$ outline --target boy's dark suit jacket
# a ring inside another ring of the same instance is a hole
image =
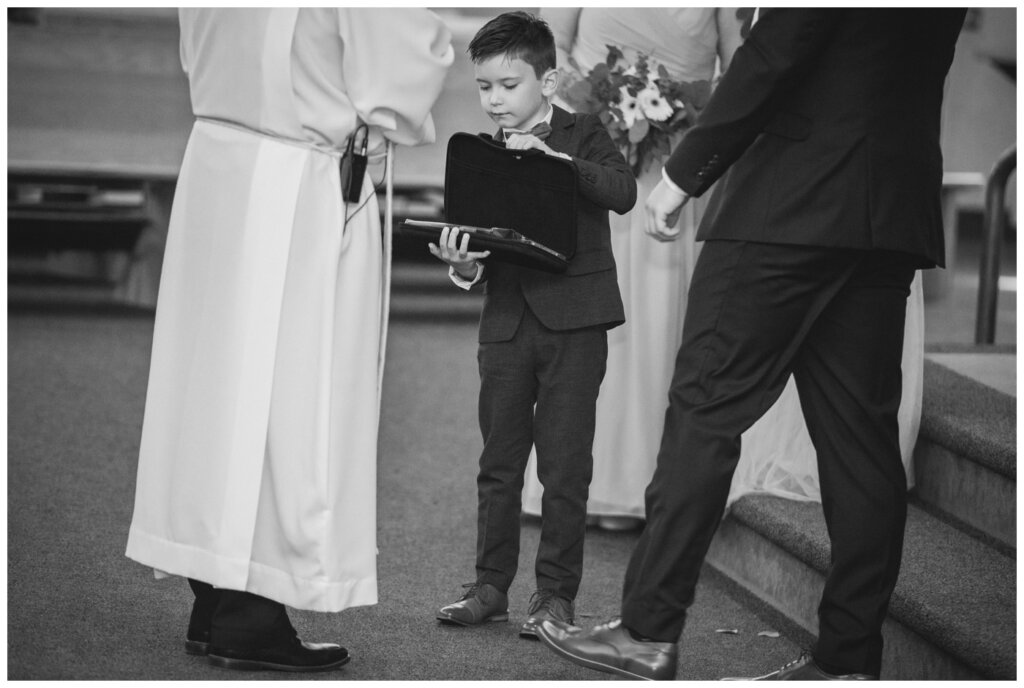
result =
[[[506,341],[515,335],[527,303],[540,322],[550,329],[560,331],[592,326],[616,327],[625,320],[610,241],[608,210],[622,214],[632,209],[636,201],[636,182],[631,170],[598,118],[592,115],[571,114],[553,105],[551,133],[545,142],[553,150],[571,155],[577,168],[579,195],[577,229],[577,250],[564,274],[554,274],[494,261],[488,263],[484,273],[486,296],[481,317],[479,339],[480,343]]]
[[[728,239],[825,247],[898,250],[918,257],[921,268],[945,264],[940,205],[942,159],[939,142],[942,90],[964,14],[962,9],[943,10],[857,8],[793,11],[763,10],[746,49],[739,51],[696,126],[689,130],[665,166],[671,179],[691,195],[699,195],[721,176],[703,219],[697,239]],[[770,36],[780,51],[759,43],[757,36]]]

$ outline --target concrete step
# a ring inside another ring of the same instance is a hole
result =
[[[412,320],[465,321],[475,322],[479,320],[482,303],[482,296],[474,294],[458,294],[452,295],[424,293],[392,293],[390,312],[392,318]]]
[[[1016,555],[1003,552],[912,505],[908,518],[902,570],[883,629],[885,636],[882,679],[1014,679],[1016,675]],[[709,563],[814,635],[817,631],[817,608],[830,558],[830,546],[820,505],[752,494],[739,500],[722,523],[708,555]]]
[[[467,292],[455,286],[448,277],[447,267],[440,262],[395,261],[392,270],[390,317],[403,319],[478,320],[483,301],[483,293],[480,288]]]
[[[915,451],[915,496],[923,503],[997,540],[1007,547],[1016,549],[1016,435],[1015,354],[1002,349],[929,353],[925,361],[924,378],[925,390],[920,431]]]
[[[392,292],[414,292],[431,291],[450,292],[455,287],[449,278],[447,265],[438,260],[394,260],[392,267]]]

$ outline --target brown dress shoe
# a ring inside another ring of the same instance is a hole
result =
[[[536,628],[537,636],[558,654],[579,665],[632,679],[651,680],[673,680],[676,674],[678,658],[677,643],[634,640],[628,630],[622,626],[619,618],[608,623],[597,626],[589,631],[584,631],[549,620],[541,621]]]
[[[831,680],[878,680],[878,677],[866,674],[855,673],[849,674],[831,674],[821,669],[814,661],[812,656],[805,651],[798,659],[788,663],[779,669],[764,675],[756,677],[730,677],[721,679],[730,681],[739,680],[812,680],[816,681]]]
[[[440,609],[436,617],[441,622],[466,626],[473,626],[488,622],[509,621],[507,595],[492,585],[486,584],[473,583],[464,585],[468,590],[459,600]]]
[[[556,591],[548,589],[538,589],[531,598],[526,620],[522,626],[519,633],[520,637],[531,639],[536,639],[536,625],[543,620],[552,620],[571,627],[574,623],[574,605],[572,601],[559,595]]]

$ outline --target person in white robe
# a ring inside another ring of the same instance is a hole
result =
[[[283,606],[327,612],[376,603],[376,478],[377,438],[389,273],[372,178],[364,175],[359,201],[344,202],[338,165],[350,137],[365,123],[370,156],[382,154],[386,143],[413,145],[434,141],[431,111],[453,59],[450,32],[435,14],[422,9],[187,9],[180,10],[181,55],[196,119],[180,171],[161,276],[133,515],[126,555],[164,575],[187,576],[197,594],[185,649],[223,667],[301,670],[332,668],[349,660],[343,648],[302,644],[291,629]],[[225,595],[249,610],[232,620]],[[257,639],[256,616],[274,627]],[[277,654],[256,646],[275,643]]]

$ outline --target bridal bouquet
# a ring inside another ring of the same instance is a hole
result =
[[[622,149],[636,176],[655,161],[661,162],[670,154],[672,136],[686,129],[706,103],[711,90],[709,81],[685,82],[673,80],[664,66],[659,64],[643,53],[639,53],[634,64],[628,65],[620,48],[609,45],[606,62],[597,64],[584,78],[568,79],[561,84],[559,94],[565,102],[578,111],[597,114],[610,133],[613,141]],[[583,72],[571,57],[570,64],[579,73]]]

